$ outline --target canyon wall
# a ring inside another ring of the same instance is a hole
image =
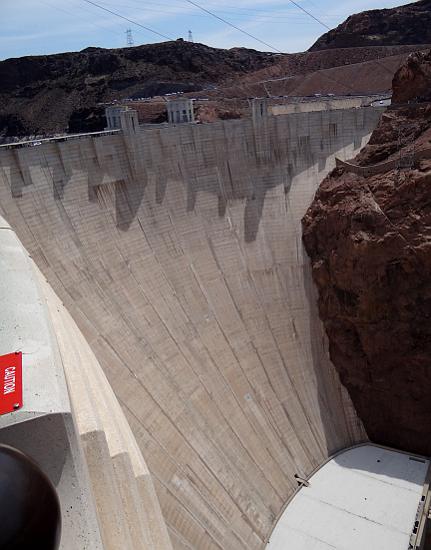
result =
[[[331,358],[334,363],[373,442],[425,455],[431,455],[429,359],[431,354],[429,319],[431,315],[430,257],[431,105],[431,52],[421,52],[411,55],[393,78],[393,105],[381,118],[368,143],[352,163],[343,163],[323,181],[303,221],[304,241],[311,260],[313,277],[319,291],[319,311],[329,337]]]

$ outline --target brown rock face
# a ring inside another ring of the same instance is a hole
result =
[[[310,49],[310,51],[323,50],[335,48],[393,45],[398,44],[429,44],[431,40],[431,0],[423,0],[390,9],[371,10],[356,14],[351,16],[336,28],[322,35]]]
[[[431,91],[430,87],[431,77],[431,52],[414,52],[408,58],[406,64],[402,66],[395,76],[393,82],[393,103],[400,103],[407,102],[412,100],[427,101],[431,100]]]
[[[349,392],[371,440],[412,452],[431,454],[431,160],[417,160],[413,170],[393,170],[366,178],[340,169],[334,170],[322,183],[311,206],[303,220],[303,239],[312,263],[313,277],[319,291],[319,310],[329,338],[331,358]],[[394,109],[384,115],[369,144],[358,157],[357,163],[365,166],[400,156],[398,128],[403,127],[402,158],[408,158],[414,143],[416,151],[431,150],[431,111],[426,103]],[[404,97],[417,97],[426,78],[431,85],[428,70],[430,55],[418,61],[413,71],[411,62],[401,69],[394,79],[396,93],[401,93],[401,83],[408,87]]]

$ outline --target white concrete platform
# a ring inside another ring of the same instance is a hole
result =
[[[303,486],[290,502],[275,528],[267,546],[268,550],[407,550],[421,500],[430,461],[369,444],[345,451],[332,459],[310,477],[308,487]]]

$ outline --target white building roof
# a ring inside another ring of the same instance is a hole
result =
[[[345,451],[329,461],[310,478],[308,487],[302,487],[289,504],[279,520],[267,546],[268,550],[407,550],[421,499],[429,465],[427,460],[369,444]]]

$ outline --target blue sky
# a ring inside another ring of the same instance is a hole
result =
[[[131,27],[135,44],[159,42],[161,38],[81,0],[0,0],[2,26],[0,34],[0,59],[30,55],[46,54],[67,51],[78,51],[89,46],[112,48],[126,46],[126,28]],[[287,0],[194,0],[200,5],[284,52],[305,51],[326,29]],[[258,42],[208,15],[184,0],[94,0],[98,4],[173,38],[183,37],[187,39],[188,30],[192,30],[194,41],[217,47],[228,48],[236,46],[243,46],[261,50],[270,50]],[[350,14],[364,10],[401,5],[408,2],[384,0],[295,0],[332,29]]]

